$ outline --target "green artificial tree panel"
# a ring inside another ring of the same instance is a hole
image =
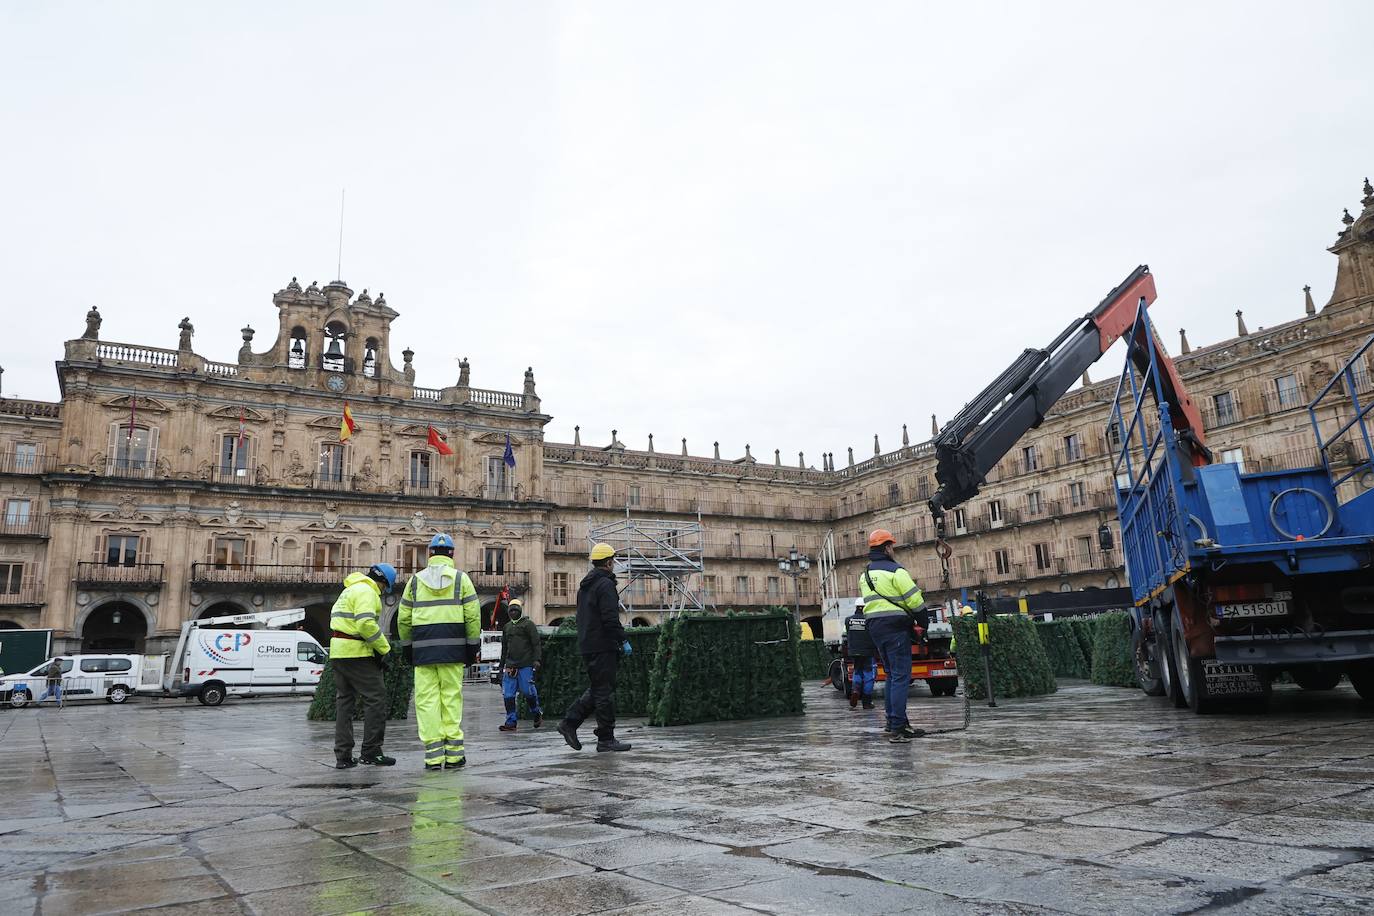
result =
[[[762,613],[684,614],[667,622],[659,639],[654,674],[649,693],[649,720],[651,725],[679,725],[699,722],[798,715],[803,713],[798,631],[789,611],[776,609]]]
[[[1069,619],[1035,623],[1035,630],[1041,641],[1056,678],[1088,679],[1090,674],[1088,658],[1083,653],[1070,620]]]
[[[576,628],[563,629],[542,638],[541,665],[534,678],[544,716],[561,717],[567,709],[589,686],[582,657],[577,650]],[[659,627],[626,628],[626,636],[633,649],[629,657],[622,656],[618,666],[615,698],[617,716],[642,716],[647,714],[650,682],[659,636]],[[520,718],[530,718],[526,701],[522,695],[517,702]]]
[[[1118,611],[1098,615],[1094,618],[1095,632],[1092,661],[1092,682],[1103,686],[1138,687],[1131,645],[1130,615],[1126,612]]]
[[[404,662],[399,652],[394,652],[392,661],[383,672],[387,698],[387,718],[402,720],[407,718],[413,692],[414,679],[413,668]],[[337,695],[334,676],[330,661],[326,661],[322,674],[307,712],[307,719],[315,721],[335,721]],[[363,709],[361,701],[355,703],[354,720],[363,720]]]
[[[1001,697],[1018,697],[1050,694],[1057,689],[1054,670],[1033,622],[1024,614],[993,616],[989,622],[990,660],[996,696]],[[953,619],[958,667],[966,693],[971,699],[986,699],[987,693],[984,666],[979,645],[976,615],[963,615]]]
[[[823,640],[817,639],[799,640],[798,647],[799,663],[803,680],[820,680],[829,676],[829,668],[834,657],[829,648]]]
[[[1091,670],[1096,629],[1096,625],[1092,616],[1075,616],[1066,621],[1079,646],[1081,652],[1087,663],[1089,673],[1091,677]]]

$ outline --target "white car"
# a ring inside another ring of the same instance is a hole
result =
[[[140,655],[110,654],[80,654],[58,657],[62,667],[62,702],[78,699],[104,699],[111,704],[121,704],[137,691],[146,657]],[[47,671],[52,658],[28,672],[0,677],[0,702],[8,702],[13,708],[21,708],[40,699],[47,690]]]

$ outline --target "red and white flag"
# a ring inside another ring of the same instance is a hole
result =
[[[445,456],[454,454],[453,449],[447,445],[446,440],[433,426],[428,426],[428,444],[437,450],[440,455]]]
[[[241,406],[239,421],[239,430],[236,447],[236,456],[241,464],[243,460],[243,455],[246,442],[245,411]]]

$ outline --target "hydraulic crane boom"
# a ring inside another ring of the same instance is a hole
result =
[[[928,503],[940,538],[944,537],[944,511],[959,505],[977,494],[990,471],[1027,431],[1036,428],[1071,385],[1133,326],[1141,300],[1150,305],[1156,297],[1155,281],[1147,265],[1140,265],[1090,313],[1072,323],[1045,349],[1027,349],[942,429],[934,441],[937,460],[936,477],[939,487]],[[1200,414],[1187,393],[1170,358],[1156,338],[1148,342],[1164,375],[1161,381],[1175,429],[1189,450],[1189,464],[1196,466],[1210,463],[1211,457],[1204,444]],[[1149,365],[1147,352],[1132,355],[1143,371]]]

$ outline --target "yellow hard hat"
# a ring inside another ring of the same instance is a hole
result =
[[[616,551],[612,546],[606,543],[598,543],[590,550],[590,560],[594,562],[606,559],[614,556]]]
[[[508,602],[508,607],[523,607],[523,603],[521,599],[516,598],[512,599]]]

